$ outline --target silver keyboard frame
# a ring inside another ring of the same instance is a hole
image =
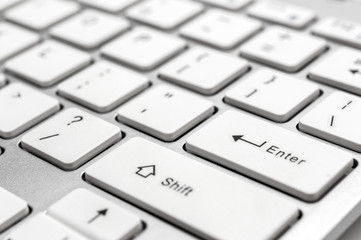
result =
[[[228,89],[233,86],[234,82],[215,95],[205,97],[213,102],[218,109],[214,115],[190,131],[175,142],[166,143],[118,122],[115,119],[117,109],[105,114],[99,114],[57,95],[56,90],[57,85],[41,90],[51,96],[58,98],[64,108],[77,107],[119,126],[125,134],[125,138],[115,144],[76,170],[67,172],[56,167],[21,149],[19,143],[24,134],[9,140],[0,139],[0,145],[6,149],[4,154],[0,156],[0,186],[12,192],[27,201],[32,210],[31,215],[26,217],[25,221],[37,213],[45,211],[48,207],[74,189],[79,188],[86,188],[106,198],[139,216],[146,224],[145,230],[136,237],[136,240],[159,239],[185,240],[198,238],[185,230],[177,227],[132,204],[105,192],[85,182],[82,178],[85,169],[114,149],[133,137],[140,136],[167,148],[182,154],[204,164],[263,189],[282,198],[294,203],[302,212],[302,217],[287,231],[282,235],[280,239],[337,239],[361,214],[361,166],[357,167],[336,185],[320,200],[314,203],[307,203],[233,171],[186,152],[183,148],[186,138],[211,121],[217,116],[228,109],[237,109],[224,103],[223,97]],[[325,16],[335,16],[361,22],[361,3],[353,0],[346,2],[338,2],[334,0],[287,0],[291,2],[308,7],[318,13],[318,18]],[[262,118],[250,113],[247,114],[317,140],[321,142],[325,141],[298,131],[296,127],[300,118],[336,89],[319,83],[322,94],[318,99],[308,106],[289,121],[281,124]],[[307,75],[309,69],[336,49],[339,44],[329,41],[330,48],[317,59],[300,71],[292,75],[309,82]],[[149,72],[139,72],[148,76],[153,85],[164,84],[175,85],[159,79],[157,75],[158,68]],[[361,154],[330,143],[330,145],[351,153],[356,160],[361,160]],[[19,81],[34,86],[26,81],[20,80],[13,76],[7,75],[11,83]],[[265,65],[250,61],[253,71]],[[188,39],[189,47],[203,45]],[[0,234],[0,239],[4,238],[14,227]],[[92,51],[95,61],[100,58],[98,51]],[[228,53],[238,55],[238,47]],[[308,34],[310,26],[301,32]],[[178,30],[168,32],[177,36]],[[50,38],[46,33],[42,33],[44,39]],[[133,26],[142,25],[132,21]],[[241,14],[245,14],[245,10],[240,10]],[[265,27],[271,24],[265,22]]]

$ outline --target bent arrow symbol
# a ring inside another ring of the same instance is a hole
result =
[[[241,140],[247,143],[260,148],[265,144],[268,142],[266,141],[265,141],[261,144],[257,144],[252,142],[245,139],[244,140],[244,135],[232,135],[233,138],[236,143],[239,140]]]
[[[147,165],[149,166],[144,166],[138,167],[138,171],[137,169],[136,174],[144,178],[146,178],[152,175],[155,176],[155,165]]]

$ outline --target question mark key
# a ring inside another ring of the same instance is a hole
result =
[[[21,143],[22,147],[31,153],[65,170],[73,170],[79,167],[104,150],[116,142],[121,139],[121,132],[119,127],[76,108],[70,108],[60,112],[22,137]],[[50,136],[57,136],[55,137],[48,137]]]

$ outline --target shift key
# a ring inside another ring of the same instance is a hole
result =
[[[287,130],[251,116],[235,111],[231,110],[226,112],[191,136],[187,139],[186,146],[187,150],[195,154],[211,160],[264,183],[272,186],[306,201],[314,201],[318,200],[343,176],[353,167],[353,158],[351,154],[338,149],[297,133]]]
[[[241,239],[273,239],[278,236],[294,223],[299,215],[298,209],[291,203],[273,194],[247,182],[228,175],[146,140],[137,137],[130,140],[88,168],[85,175],[87,181],[156,215],[204,239],[220,239],[224,240]]]

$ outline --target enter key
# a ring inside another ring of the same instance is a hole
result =
[[[186,147],[188,151],[225,166],[236,171],[295,196],[306,201],[317,201],[353,166],[353,159],[352,155],[343,151],[301,135],[268,123],[245,114],[234,111],[227,111],[212,122],[187,139]]]

